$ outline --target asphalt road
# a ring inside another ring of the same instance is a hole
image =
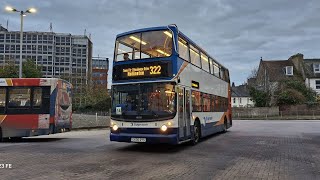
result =
[[[215,135],[205,139],[196,146],[184,145],[176,146],[133,144],[110,142],[108,138],[108,129],[78,131],[46,136],[26,138],[18,142],[12,142],[0,143],[0,179],[202,179],[305,179],[320,179],[320,121],[245,121],[234,121],[234,126],[226,133]]]

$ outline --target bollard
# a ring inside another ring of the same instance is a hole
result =
[[[98,126],[98,116],[96,111],[96,126]]]

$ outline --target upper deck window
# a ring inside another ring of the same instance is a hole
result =
[[[115,52],[116,56],[116,61],[125,61],[130,60],[150,58],[165,57],[171,56],[172,52],[172,35],[170,31],[151,31],[139,33],[131,34],[124,36],[118,38],[116,42],[116,48]]]
[[[189,53],[187,43],[186,41],[179,37],[178,46],[179,52],[179,56],[183,59],[187,61],[189,61]]]
[[[213,73],[215,76],[220,78],[220,69],[218,65],[214,63],[213,66]]]
[[[192,63],[197,66],[200,67],[201,67],[200,57],[199,52],[200,51],[191,45],[190,46],[190,53],[191,63]]]
[[[202,69],[208,72],[210,72],[209,67],[209,63],[208,56],[206,56],[206,55],[201,53]]]

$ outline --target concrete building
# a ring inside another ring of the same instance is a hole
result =
[[[22,52],[23,60],[29,59],[33,59],[35,63],[41,66],[42,68],[43,77],[59,77],[68,80],[73,84],[75,94],[81,94],[84,85],[91,83],[92,71],[92,43],[88,37],[83,35],[73,35],[66,33],[43,32],[31,31],[23,33],[23,43]],[[9,31],[0,25],[0,67],[11,61],[19,65],[20,51],[20,31]],[[77,103],[78,100],[76,96],[73,102]]]
[[[107,58],[98,57],[94,57],[93,59],[92,57],[92,83],[94,87],[101,88],[105,88],[105,89],[107,93],[108,81],[108,75],[109,59]]]

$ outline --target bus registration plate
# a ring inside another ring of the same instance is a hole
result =
[[[141,143],[146,142],[146,138],[131,138],[131,142],[143,142]]]

